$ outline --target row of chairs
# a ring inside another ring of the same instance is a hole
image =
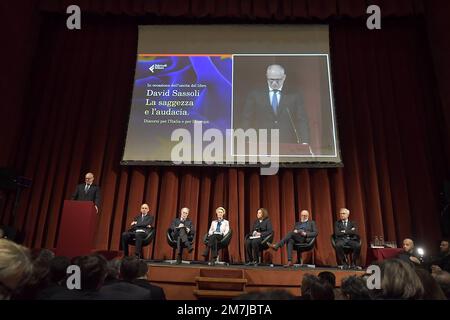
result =
[[[294,248],[297,252],[297,264],[303,265],[302,253],[307,252],[313,250],[316,240],[316,236],[309,241],[310,242],[304,243],[295,243]],[[262,240],[260,245],[261,257],[259,257],[261,263],[263,259],[264,251],[269,248],[268,243],[273,243],[274,233],[273,231]],[[222,239],[218,244],[218,250],[228,247],[232,237],[233,233],[231,229],[229,231]],[[172,233],[170,227],[166,234],[167,242],[175,251],[177,247],[177,241],[172,237]],[[143,240],[142,245],[143,247],[147,246],[151,243],[155,236],[155,229],[152,229],[148,234]],[[344,246],[345,259],[347,264],[349,264],[352,252],[352,248],[348,246]],[[336,239],[334,235],[331,235],[331,241],[333,248],[336,248]],[[208,234],[205,234],[203,238],[203,242],[206,246],[208,242]],[[312,257],[312,264],[314,264],[314,254]],[[251,234],[247,234],[245,238],[246,240]],[[191,237],[190,241],[192,242],[195,240]],[[218,254],[217,262],[220,263]],[[360,244],[361,246],[361,240],[359,240]]]

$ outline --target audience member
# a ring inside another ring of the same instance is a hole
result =
[[[385,299],[391,299],[412,300],[421,299],[424,293],[424,289],[419,277],[416,273],[413,266],[409,263],[399,259],[392,259],[388,260],[384,260],[381,264],[381,296],[378,298]]]
[[[146,262],[142,260],[139,262],[139,266],[138,277],[132,282],[142,288],[147,289],[149,290],[151,294],[152,300],[166,300],[165,294],[163,289],[161,287],[151,284],[147,277],[148,273],[148,267]]]
[[[344,297],[349,300],[371,300],[372,298],[366,282],[363,278],[355,276],[351,276],[344,279],[341,284],[341,291]]]
[[[446,300],[446,297],[443,291],[440,287],[436,280],[433,277],[426,269],[420,267],[416,267],[415,270],[421,282],[424,289],[424,293],[422,299],[427,300]]]
[[[29,250],[26,248],[11,241],[4,239],[0,239],[0,300],[8,300],[17,293],[24,284],[26,284],[31,277],[33,270],[33,265],[30,258]]]

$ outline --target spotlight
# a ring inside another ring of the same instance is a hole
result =
[[[417,247],[417,252],[419,256],[423,257],[425,254],[424,249],[419,247],[418,249]]]

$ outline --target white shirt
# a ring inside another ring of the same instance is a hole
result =
[[[229,231],[230,229],[228,220],[223,219],[221,220],[220,231],[222,235],[226,235]],[[213,220],[211,224],[211,226],[208,232],[209,235],[211,235],[216,231],[218,220]]]

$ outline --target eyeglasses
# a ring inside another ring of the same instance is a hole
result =
[[[267,78],[268,81],[274,81],[272,82],[277,81],[281,81],[285,79],[281,78],[277,79],[271,78]]]

